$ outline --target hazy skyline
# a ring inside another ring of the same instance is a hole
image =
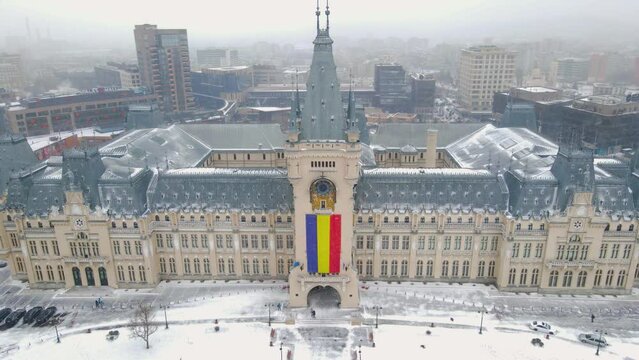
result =
[[[195,46],[215,44],[223,45],[238,41],[245,42],[262,41],[308,43],[314,32],[314,0],[285,0],[269,1],[239,0],[219,2],[207,2],[184,0],[169,3],[147,0],[113,0],[100,3],[74,0],[0,0],[0,34],[4,36],[27,36],[26,19],[30,21],[31,37],[35,39],[38,32],[43,39],[49,31],[53,39],[102,44],[106,46],[128,48],[133,47],[133,28],[135,24],[152,23],[164,28],[186,28],[189,33],[189,40]],[[503,41],[535,40],[550,37],[598,41],[629,42],[638,38],[635,17],[639,10],[639,0],[614,0],[603,2],[596,0],[518,0],[467,0],[433,1],[396,0],[391,2],[373,2],[365,0],[333,0],[331,19],[335,37],[385,37],[389,36],[430,38],[434,42],[455,40],[476,41],[484,37],[491,37]],[[322,9],[326,1],[320,1]]]

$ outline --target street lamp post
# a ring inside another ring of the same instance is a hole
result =
[[[375,306],[373,307],[376,311],[375,326],[376,330],[378,327],[378,323],[379,311],[383,308],[380,306]]]
[[[269,328],[271,325],[271,304],[269,304],[271,303],[267,304],[264,306],[268,308],[268,324]]]
[[[167,311],[166,313],[167,307],[167,305],[160,305],[160,307],[164,310],[165,324],[165,329],[167,329],[169,328],[168,324]]]
[[[483,317],[486,312],[485,308],[481,308],[483,309],[479,311],[481,314],[480,324],[479,331],[480,336],[483,332]]]
[[[360,343],[358,352],[359,354],[359,360],[362,360],[362,356],[361,345]]]
[[[57,325],[55,325],[56,339],[57,337],[57,343],[60,343],[61,342],[59,334],[57,327]]]
[[[594,331],[599,333],[599,341],[597,342],[597,346],[596,355],[599,356],[600,344],[601,344],[602,334],[605,333],[603,330],[596,330]]]
[[[283,342],[280,343],[280,349],[279,347],[280,353],[280,360],[283,360]]]

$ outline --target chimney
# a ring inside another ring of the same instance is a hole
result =
[[[425,168],[436,168],[437,154],[437,139],[438,131],[433,129],[428,129],[426,133],[426,141],[425,164]]]

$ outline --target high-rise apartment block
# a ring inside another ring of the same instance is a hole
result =
[[[408,112],[409,92],[407,89],[406,76],[406,72],[402,66],[398,64],[375,64],[374,85],[375,93],[375,105],[388,112]]]
[[[21,56],[17,54],[0,54],[0,87],[8,90],[21,89],[24,87],[24,77],[21,59]]]
[[[551,64],[550,78],[552,83],[573,83],[581,81],[587,81],[590,69],[590,63],[589,59],[571,58],[563,58],[555,61]]]
[[[420,115],[423,118],[429,118],[432,114],[436,92],[436,80],[432,74],[421,74],[412,74],[410,82],[411,84],[411,99],[410,103],[413,113]]]
[[[492,107],[492,101],[494,93],[507,90],[515,84],[515,52],[510,51],[491,45],[477,46],[462,50],[460,59],[459,78],[459,103],[465,112],[478,115],[485,113],[490,114]]]
[[[190,110],[194,107],[191,84],[190,63],[187,34],[186,29],[158,29],[156,25],[143,24],[135,26],[134,32],[141,83],[152,90],[157,97],[160,108],[166,112],[178,112]]]
[[[237,50],[230,49],[214,48],[203,49],[197,50],[197,60],[199,68],[218,67],[225,67],[236,66],[240,64],[239,58],[239,54]]]

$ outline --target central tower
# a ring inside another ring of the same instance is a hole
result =
[[[358,278],[352,263],[353,214],[354,206],[354,189],[359,178],[361,149],[355,111],[355,104],[352,90],[349,95],[348,108],[344,108],[332,50],[333,41],[330,37],[329,28],[330,8],[326,6],[326,28],[320,28],[320,13],[319,2],[316,10],[317,24],[317,34],[314,42],[314,52],[303,107],[300,102],[299,91],[295,92],[292,102],[287,153],[288,176],[294,192],[295,226],[295,253],[296,265],[289,274],[290,295],[290,307],[306,307],[309,303],[309,293],[329,287],[340,297],[336,301],[341,308],[355,308],[359,306]]]

